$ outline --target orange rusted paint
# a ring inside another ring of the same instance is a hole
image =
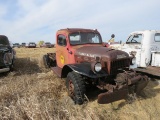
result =
[[[148,77],[144,77],[141,75],[136,73],[136,72],[129,69],[131,58],[128,53],[124,52],[125,51],[115,50],[110,48],[104,47],[100,33],[96,30],[86,29],[70,29],[66,28],[68,29],[62,29],[57,31],[56,36],[56,53],[52,55],[48,54],[50,59],[52,59],[52,62],[56,61],[56,65],[52,67],[52,69],[59,77],[63,78],[67,77],[68,74],[73,71],[77,74],[81,74],[79,75],[84,79],[82,80],[86,80],[86,83],[90,83],[95,85],[99,88],[103,90],[106,90],[108,92],[102,93],[98,96],[98,103],[104,104],[126,98],[130,91],[130,86],[134,85],[136,86],[134,92],[138,93],[147,85],[148,81]],[[100,71],[96,71],[95,68],[97,63],[101,65]],[[90,41],[90,36],[94,38],[94,39]],[[57,55],[55,59],[53,55]],[[97,43],[96,40],[100,40]],[[73,37],[73,42],[72,40]],[[96,39],[95,41],[93,40]]]
[[[61,68],[63,68],[64,65],[69,64],[76,63],[75,56],[74,56],[76,49],[80,48],[84,46],[103,46],[102,44],[98,44],[92,45],[94,44],[89,44],[81,45],[71,46],[69,40],[69,34],[76,32],[92,32],[100,34],[98,33],[100,32],[90,29],[82,29],[76,28],[74,29],[62,29],[57,31],[56,35],[56,55],[57,65]],[[59,35],[64,35],[66,38],[66,42],[67,42],[66,46],[60,46],[57,44],[58,40],[57,42],[58,39],[57,39]],[[62,56],[65,59],[63,60],[62,61]],[[72,54],[70,53],[68,52],[72,52]],[[65,62],[62,62],[63,61]]]

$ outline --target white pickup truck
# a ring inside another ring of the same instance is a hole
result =
[[[108,46],[110,47],[122,50],[128,53],[132,56],[134,57],[134,58],[130,67],[130,68],[134,68],[137,71],[142,72],[156,76],[159,76],[160,78],[160,30],[146,30],[142,31],[136,31],[131,33],[128,38],[125,44],[113,45]]]

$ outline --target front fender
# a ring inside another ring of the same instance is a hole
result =
[[[69,72],[73,71],[79,74],[92,78],[97,78],[104,77],[108,75],[104,70],[99,71],[101,72],[95,73],[91,70],[91,64],[89,63],[79,63],[77,64],[69,64],[64,66],[62,70],[62,78],[66,77],[68,73],[69,70]]]

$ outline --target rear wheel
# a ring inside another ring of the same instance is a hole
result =
[[[54,59],[54,60],[49,57],[49,55],[45,55],[43,56],[43,60],[45,67],[45,68],[56,67],[57,65],[55,58]]]
[[[49,68],[50,66],[48,64],[48,56],[46,55],[43,56],[43,60],[45,67],[45,68]]]
[[[75,104],[79,104],[79,105],[83,104],[84,100],[84,95],[86,91],[85,83],[84,82],[81,75],[78,74],[74,72],[71,72],[67,75],[66,86],[68,90],[68,95],[72,98],[75,103]]]

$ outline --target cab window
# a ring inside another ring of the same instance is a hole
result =
[[[160,33],[156,33],[155,36],[155,40],[156,42],[160,42]]]
[[[129,43],[127,44],[132,43],[141,43],[143,37],[142,34],[133,34],[135,35],[131,35],[128,39],[126,43]]]
[[[57,44],[60,46],[66,46],[67,41],[66,43],[66,37],[63,35],[58,35]]]
[[[73,32],[75,33],[71,33],[69,36],[70,44],[73,45],[88,44],[101,44],[102,42],[100,35],[98,33],[90,32]]]

